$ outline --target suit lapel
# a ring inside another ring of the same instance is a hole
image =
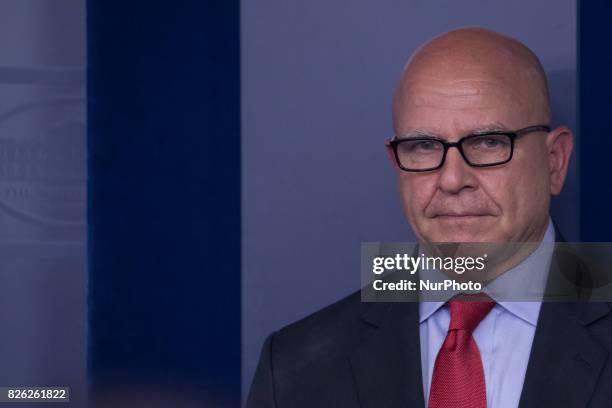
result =
[[[359,397],[361,408],[391,408],[424,407],[422,384],[419,338],[418,303],[372,303],[370,309],[362,318],[365,330],[363,339],[350,356],[350,362]]]
[[[609,306],[604,303],[564,303],[544,302],[542,306],[523,387],[520,403],[520,408],[543,407],[586,407],[600,373],[606,362],[608,355],[607,351],[593,339],[588,329],[588,325],[609,313]]]

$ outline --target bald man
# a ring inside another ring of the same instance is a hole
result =
[[[606,362],[612,345],[612,320],[608,303],[519,302],[490,298],[475,302],[461,302],[451,298],[444,301],[412,303],[362,303],[358,292],[302,320],[271,334],[266,341],[247,403],[248,408],[357,407],[503,408],[511,407],[612,407],[612,363]],[[397,174],[398,185],[404,212],[419,243],[461,242],[532,243],[538,247],[561,239],[549,218],[550,199],[562,190],[573,146],[573,133],[565,125],[552,129],[548,88],[544,71],[536,56],[520,42],[488,30],[469,28],[444,33],[422,46],[410,59],[404,69],[393,100],[394,137],[386,142],[388,155]],[[551,259],[538,263],[519,251],[510,256],[502,273],[541,275],[545,283]]]

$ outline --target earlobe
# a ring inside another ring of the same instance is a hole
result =
[[[549,133],[549,137],[547,143],[549,150],[550,185],[552,194],[557,195],[561,192],[567,173],[569,166],[570,159],[573,148],[573,133],[568,127],[562,126],[555,129]]]

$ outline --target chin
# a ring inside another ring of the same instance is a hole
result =
[[[491,216],[447,216],[445,217],[438,217],[428,220],[428,231],[424,235],[427,241],[432,242],[449,243],[453,242],[458,243],[479,242],[499,242],[503,241],[503,234],[496,233],[496,227],[499,227],[499,220]]]

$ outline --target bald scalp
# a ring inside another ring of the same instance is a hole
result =
[[[501,94],[505,93],[510,97],[521,102],[532,121],[540,123],[550,123],[551,115],[547,79],[540,61],[532,51],[517,40],[486,29],[478,28],[461,28],[442,34],[432,39],[419,48],[409,59],[402,73],[393,98],[393,123],[396,133],[401,133],[403,120],[406,115],[410,115],[410,105],[418,102],[418,92],[425,86],[437,84],[442,96],[446,88],[454,96],[459,92],[464,92],[468,95],[479,90],[469,86],[470,82],[482,81],[497,86]]]

